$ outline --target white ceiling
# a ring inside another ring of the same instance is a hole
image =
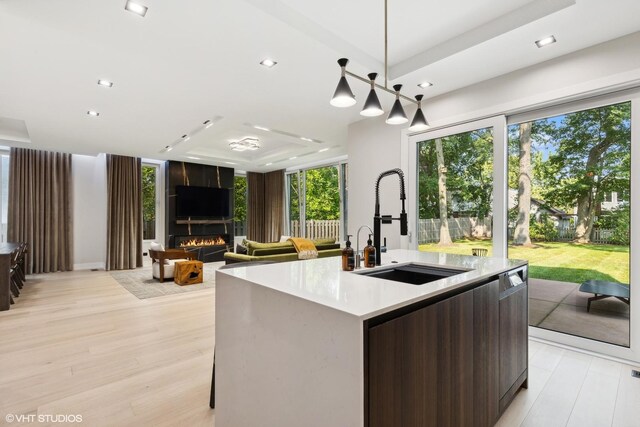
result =
[[[124,10],[125,0],[0,0],[0,139],[6,144],[84,154],[105,152],[161,159],[174,159],[232,166],[244,170],[266,171],[346,155],[347,125],[360,118],[361,103],[347,110],[333,108],[328,103],[340,75],[336,60],[343,55],[352,59],[348,69],[358,73],[383,72],[383,1],[303,0],[139,0],[150,8],[145,19]],[[403,83],[408,97],[421,92],[428,98],[640,30],[640,3],[636,0],[447,0],[389,0],[389,72],[397,78],[389,83]],[[228,142],[248,136],[259,137],[264,148],[256,151],[232,152]],[[559,43],[537,50],[532,41],[553,33]],[[353,81],[352,86],[359,101],[366,96],[367,85]],[[257,64],[267,56],[279,62],[272,70]],[[179,141],[184,133],[192,136],[189,141],[178,143],[170,153],[162,149]],[[97,86],[98,78],[115,81],[112,89]],[[415,85],[426,79],[436,85],[423,91]],[[213,127],[204,130],[203,121],[216,118]],[[97,118],[87,116],[88,109],[101,112]],[[272,129],[277,133],[252,128],[252,124]],[[383,104],[388,105],[392,100],[381,94]]]

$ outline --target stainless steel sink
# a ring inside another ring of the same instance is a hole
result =
[[[420,285],[432,282],[444,278],[464,273],[471,269],[456,269],[430,266],[412,263],[407,264],[397,265],[388,267],[356,272],[358,274],[383,279],[416,285]]]

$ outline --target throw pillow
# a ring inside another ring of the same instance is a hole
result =
[[[150,250],[159,251],[163,251],[165,250],[163,245],[161,243],[157,242],[151,242],[150,245]]]
[[[288,236],[282,235],[279,242],[284,242],[289,241],[287,240],[291,238],[291,236]]]
[[[238,245],[237,243],[235,252],[238,254],[247,254],[247,249],[246,247],[239,244]]]

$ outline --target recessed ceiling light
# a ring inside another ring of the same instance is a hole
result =
[[[205,129],[207,129],[213,126],[213,123],[208,123],[205,127]]]
[[[300,139],[305,141],[312,142],[313,142],[313,139],[312,139],[305,137],[301,137]]]
[[[290,157],[289,160],[293,160],[297,158],[297,156],[292,156],[294,157]]]
[[[429,82],[425,82],[427,81],[420,83],[418,85],[419,87],[424,89],[425,88],[433,86],[433,84]]]
[[[260,62],[260,64],[268,68],[271,68],[277,64],[277,62],[269,58],[266,58]]]
[[[535,42],[536,46],[539,48],[555,43],[556,41],[555,37],[552,34],[551,36],[545,37]]]
[[[235,165],[237,163],[225,161],[224,163],[231,165]]]
[[[125,7],[125,10],[129,11],[143,17],[146,15],[148,8],[145,6],[138,3],[132,2],[131,0],[127,0]]]
[[[268,128],[256,125],[254,126],[252,126],[256,129],[266,131],[270,131],[270,129]]]
[[[185,141],[185,142],[191,139],[190,138],[189,136],[185,134],[185,135],[182,136],[183,141]]]
[[[172,150],[174,148],[172,147],[168,145],[168,146],[165,147],[166,151],[168,152]]]
[[[273,163],[272,164],[271,162],[266,164],[263,166],[269,166],[273,164]]]
[[[98,85],[106,87],[111,87],[113,86],[113,82],[107,80],[99,79],[97,83]]]
[[[88,110],[90,111],[87,111],[87,114],[91,116],[95,117],[99,116],[100,113],[96,111],[92,110]]]
[[[320,153],[325,152],[329,150],[329,148],[324,148],[318,151]]]
[[[193,156],[186,156],[186,158],[194,160],[201,160],[201,158]]]

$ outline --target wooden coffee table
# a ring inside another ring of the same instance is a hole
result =
[[[599,280],[587,280],[581,284],[579,291],[589,293],[593,293],[595,296],[588,299],[587,311],[590,311],[591,302],[611,297],[615,297],[628,305],[630,304],[630,294],[629,285],[626,285],[618,283]]]

